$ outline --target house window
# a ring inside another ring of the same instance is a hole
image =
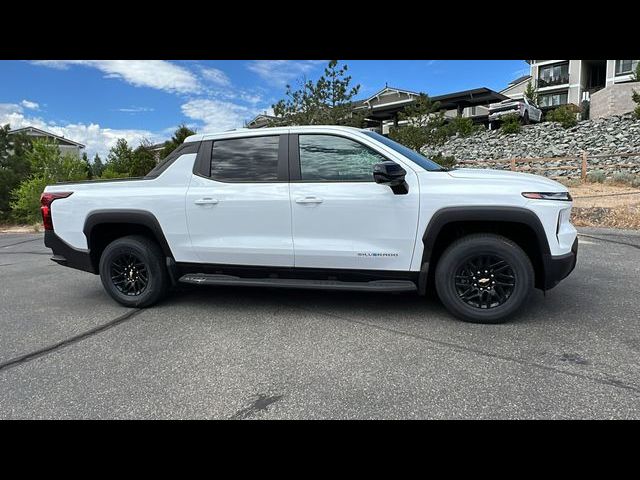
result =
[[[564,105],[568,103],[568,91],[554,93],[541,95],[540,94],[538,99],[538,103],[540,107],[553,107],[561,105]]]
[[[556,64],[540,67],[538,79],[538,87],[540,88],[557,85],[565,84],[569,82],[569,62]]]
[[[616,60],[616,68],[615,72],[616,76],[625,75],[630,74],[634,72],[638,63],[638,60]]]

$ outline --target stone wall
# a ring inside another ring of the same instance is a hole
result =
[[[640,91],[640,85],[637,81],[631,83],[613,84],[591,95],[590,108],[590,118],[595,119],[612,115],[618,115],[633,111],[636,105],[632,99],[633,90]]]
[[[453,156],[456,160],[485,161],[499,159],[579,156],[584,150],[589,154],[640,153],[640,120],[636,120],[630,115],[625,115],[581,121],[573,128],[565,129],[558,123],[548,122],[523,126],[520,133],[504,135],[500,130],[486,130],[469,137],[453,137],[442,146],[435,148],[425,148],[422,152],[428,156],[440,153],[447,156]],[[601,159],[588,159],[588,171],[603,170],[608,176],[620,170],[631,173],[640,173],[640,157],[616,157]],[[545,172],[550,175],[571,176],[579,176],[580,169],[561,170]],[[629,163],[634,168],[618,168],[613,166],[618,163]],[[544,164],[549,167],[565,165],[564,163],[552,161]],[[508,164],[489,164],[493,168],[509,168]]]

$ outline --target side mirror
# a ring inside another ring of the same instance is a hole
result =
[[[408,194],[408,186],[405,180],[406,172],[400,165],[392,161],[385,161],[374,165],[373,173],[374,179],[376,183],[389,186],[395,194]]]

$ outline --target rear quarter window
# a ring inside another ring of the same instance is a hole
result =
[[[224,182],[266,182],[278,180],[278,169],[279,135],[269,136],[219,140],[213,143],[211,158],[211,178]]]

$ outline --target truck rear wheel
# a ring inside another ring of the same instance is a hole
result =
[[[474,234],[459,239],[447,248],[437,264],[435,276],[437,293],[445,306],[452,314],[465,321],[476,323],[503,323],[525,303],[534,285],[534,271],[530,260],[526,254],[517,244],[502,236],[491,234]]]
[[[147,307],[156,303],[166,292],[170,283],[164,261],[164,256],[158,244],[143,236],[136,235],[123,237],[115,240],[106,247],[100,258],[99,270],[102,283],[105,289],[113,299],[127,307]]]

